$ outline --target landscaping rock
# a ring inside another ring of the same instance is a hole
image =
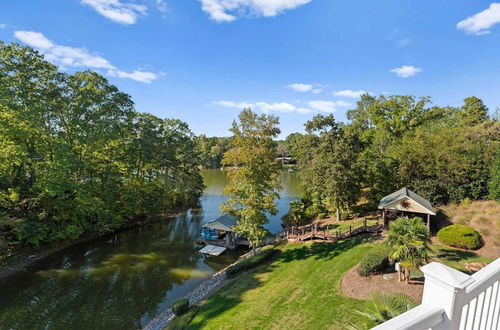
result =
[[[485,267],[487,264],[483,262],[472,262],[470,263],[466,263],[465,266],[468,271],[473,273],[478,271]]]

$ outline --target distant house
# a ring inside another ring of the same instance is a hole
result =
[[[436,211],[432,206],[430,202],[412,191],[405,187],[391,194],[384,197],[380,202],[378,208],[382,210],[383,212],[384,225],[387,225],[387,210],[398,212],[414,213],[425,216],[427,228],[430,228],[430,223],[431,215],[436,215]]]

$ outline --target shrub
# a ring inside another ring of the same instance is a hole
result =
[[[349,212],[345,211],[341,211],[340,214],[340,219],[343,220],[347,220],[349,217]]]
[[[227,277],[232,277],[240,272],[248,270],[257,266],[279,254],[280,250],[272,248],[268,249],[262,250],[256,255],[249,258],[243,260],[229,267],[226,271]]]
[[[169,323],[165,329],[166,330],[182,330],[186,329],[192,320],[196,315],[199,311],[201,307],[194,305],[184,314],[183,315],[175,316],[173,320]]]
[[[327,217],[327,213],[319,213],[318,215],[318,219],[325,219]]]
[[[370,275],[377,274],[381,272],[388,267],[389,263],[388,254],[389,256],[389,249],[384,247],[380,247],[374,249],[370,251],[365,255],[361,261],[357,270],[358,274],[363,277],[367,277]]]
[[[482,239],[480,234],[475,230],[471,227],[465,225],[455,224],[443,228],[438,232],[437,236],[440,242],[444,244],[452,247],[473,250],[480,248],[482,245]]]
[[[181,315],[185,313],[189,310],[189,300],[186,298],[180,298],[173,303],[171,307],[174,314],[177,315]]]
[[[306,217],[314,219],[315,218],[321,213],[325,213],[327,212],[326,208],[322,205],[317,203],[311,204],[313,205],[308,206],[305,212]]]

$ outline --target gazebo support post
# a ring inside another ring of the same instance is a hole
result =
[[[430,232],[430,214],[427,214],[427,225],[426,223],[427,227],[427,228]]]
[[[388,226],[387,225],[386,220],[386,211],[387,210],[383,209],[383,219],[384,227]]]

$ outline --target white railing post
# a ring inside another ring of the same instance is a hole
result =
[[[475,281],[472,277],[450,267],[436,262],[433,262],[421,267],[421,271],[425,274],[425,282],[422,303],[423,305],[439,307],[443,308],[444,312],[443,323],[438,327],[441,329],[458,329],[460,325],[462,310],[464,305],[467,304],[466,297],[466,287]]]

